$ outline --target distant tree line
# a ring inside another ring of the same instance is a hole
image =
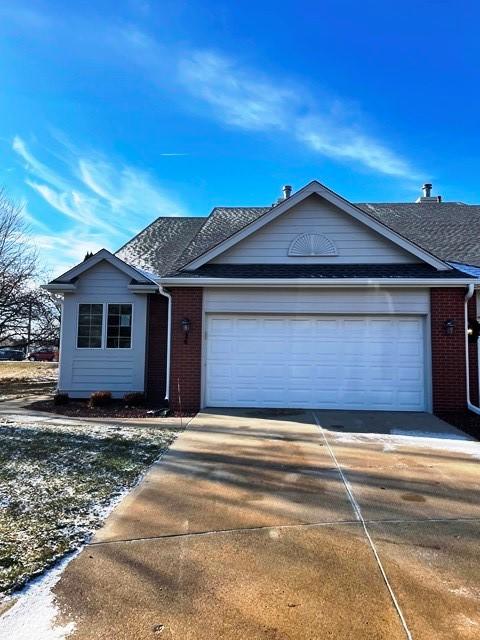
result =
[[[42,270],[39,258],[31,239],[28,226],[22,214],[22,208],[7,197],[4,191],[0,189],[0,346],[17,346],[26,350],[31,347],[50,346],[57,346],[59,342],[59,333],[61,309],[60,297],[49,293],[39,287]]]

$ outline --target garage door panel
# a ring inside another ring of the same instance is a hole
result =
[[[364,337],[369,334],[369,328],[367,323],[363,319],[359,318],[357,319],[353,318],[351,319],[347,319],[342,322],[342,326],[341,330],[351,337],[359,338]],[[337,325],[337,331],[339,328]]]
[[[395,375],[395,371],[389,366],[378,366],[374,365],[369,368],[368,375],[369,373],[369,379],[376,382],[383,381],[390,384],[394,379]]]
[[[423,393],[418,390],[403,390],[398,392],[398,396],[399,402],[401,407],[405,407],[407,408],[413,405],[419,404],[423,404]]]
[[[395,399],[395,393],[390,390],[377,390],[374,392],[369,392],[367,395],[367,403],[373,407],[377,408],[386,407],[390,407],[394,403]]]
[[[338,389],[334,388],[330,389],[322,387],[315,390],[312,400],[313,400],[313,407],[332,406],[338,406],[339,402],[339,394]]]
[[[410,382],[418,384],[422,382],[423,374],[423,370],[419,367],[402,367],[402,366],[398,368],[398,377],[399,381],[404,382]]]
[[[399,357],[405,357],[409,358],[419,356],[423,350],[422,345],[417,341],[410,341],[406,342],[399,342],[397,346],[398,350]]]
[[[338,320],[330,319],[315,319],[315,335],[322,337],[335,337],[338,332]]]
[[[425,409],[424,370],[424,321],[421,317],[325,316],[224,316],[214,314],[207,316],[205,401],[208,406],[221,406],[298,407],[421,410]]]

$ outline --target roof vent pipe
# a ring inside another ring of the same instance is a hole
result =
[[[284,185],[282,188],[283,194],[283,198],[284,200],[288,199],[291,195],[292,191],[292,187],[289,185]]]
[[[432,196],[432,183],[425,183],[422,187],[422,195],[415,202],[432,203],[440,203],[442,200],[441,196]]]
[[[425,183],[422,188],[423,193],[423,197],[428,198],[430,198],[431,197],[432,185],[431,183]]]

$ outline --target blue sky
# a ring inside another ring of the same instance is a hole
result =
[[[159,215],[206,215],[214,205],[271,205],[286,182],[298,189],[314,177],[352,201],[414,201],[423,182],[430,180],[445,199],[478,202],[480,41],[477,30],[480,8],[474,1],[401,2],[326,0],[288,2],[144,0],[66,2],[20,0],[0,5],[0,181],[10,196],[23,203],[39,253],[51,273],[58,273],[103,246],[113,251]]]

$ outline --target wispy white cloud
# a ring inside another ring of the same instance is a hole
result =
[[[228,124],[234,125],[242,128],[262,130],[274,128],[286,128],[288,114],[299,101],[295,92],[280,87],[266,79],[238,68],[231,60],[211,52],[194,52],[188,57],[181,59],[179,63],[180,79],[192,94],[208,103],[213,107],[215,113]]]
[[[12,148],[15,152],[25,163],[25,168],[29,174],[54,186],[58,189],[63,190],[68,188],[68,182],[61,178],[57,173],[33,156],[23,139],[17,135],[13,139],[12,144]]]
[[[98,153],[82,153],[72,143],[62,142],[59,149],[53,154],[47,154],[43,151],[42,156],[56,159],[56,165],[53,169],[46,160],[40,160],[21,137],[15,136],[11,147],[23,163],[26,174],[25,183],[42,201],[62,216],[64,222],[60,227],[67,230],[59,232],[55,225],[28,214],[38,232],[35,236],[37,246],[50,264],[55,263],[57,269],[71,262],[82,258],[87,250],[92,251],[104,247],[114,250],[157,216],[184,215],[185,210],[178,200],[157,184],[150,174],[129,165],[117,165]]]
[[[73,227],[70,229],[57,234],[48,229],[44,230],[32,234],[32,242],[39,252],[41,257],[44,257],[49,279],[57,276],[65,272],[84,259],[86,253],[90,251],[95,252],[99,250],[105,246],[105,236],[87,228]]]
[[[311,98],[306,90],[299,86],[286,89],[283,82],[273,80],[254,70],[247,70],[220,54],[209,51],[195,51],[181,58],[179,65],[179,78],[186,90],[198,99],[209,106],[213,115],[225,124],[249,130],[288,132],[293,139],[326,157],[359,165],[380,173],[401,178],[415,178],[416,172],[411,164],[387,146],[365,131],[361,125],[361,114],[352,114],[351,109],[347,110],[338,98],[322,98],[321,104]]]

